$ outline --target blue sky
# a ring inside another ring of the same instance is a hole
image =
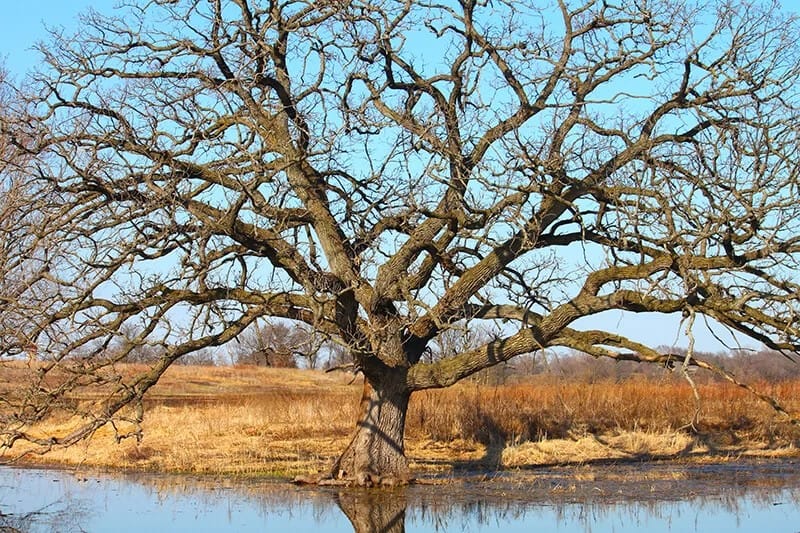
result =
[[[2,15],[0,19],[0,58],[5,64],[6,69],[16,78],[36,64],[37,54],[31,49],[37,41],[45,39],[47,35],[44,26],[62,26],[69,31],[74,31],[77,26],[78,14],[91,6],[102,12],[112,9],[118,0],[0,0],[3,4]]]
[[[108,13],[114,9],[119,0],[0,0],[2,4],[2,17],[0,17],[0,59],[4,60],[6,68],[17,77],[36,63],[36,55],[31,49],[36,42],[46,37],[44,26],[62,26],[68,30],[75,30],[78,23],[78,14],[91,7],[100,12]],[[797,13],[800,9],[800,3],[796,0],[778,0],[785,10]]]
[[[37,54],[32,48],[36,42],[48,38],[44,26],[63,27],[68,34],[78,29],[78,14],[90,7],[105,13],[113,11],[118,0],[0,0],[3,4],[3,15],[0,19],[0,61],[15,79],[19,79],[28,70],[36,66]],[[602,315],[581,320],[576,326],[587,328],[598,328],[623,333],[638,341],[653,345],[673,345],[686,346],[687,342],[679,316],[666,317],[654,315],[640,315],[632,317],[619,312],[609,312]],[[716,351],[726,349],[704,325],[699,316],[695,327],[696,349]],[[785,9],[796,12],[800,9],[800,5],[794,0],[781,0]],[[735,347],[736,343],[728,333],[717,326],[717,331],[729,346]],[[745,342],[745,346],[754,347],[753,342]]]

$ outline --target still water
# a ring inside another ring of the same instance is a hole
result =
[[[460,476],[460,481],[429,485],[417,485],[400,490],[382,491],[307,488],[274,482],[142,474],[126,475],[59,470],[0,468],[0,532],[143,532],[176,531],[199,532],[309,531],[320,532],[378,531],[417,532],[448,531],[550,531],[570,533],[647,531],[652,532],[716,532],[747,531],[800,533],[800,465],[791,461],[710,466],[640,465],[540,470],[491,477]]]

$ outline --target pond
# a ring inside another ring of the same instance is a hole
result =
[[[464,473],[455,480],[432,480],[403,489],[369,490],[300,487],[280,482],[147,474],[130,475],[42,469],[0,468],[0,532],[125,532],[190,531],[195,532],[320,531],[501,531],[505,532],[539,530],[564,532],[701,531],[705,533],[739,531],[800,532],[800,473],[794,461],[747,462],[712,465],[681,465],[658,463],[541,469],[492,475]]]

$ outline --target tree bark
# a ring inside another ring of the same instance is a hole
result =
[[[411,477],[404,449],[404,432],[407,409],[411,392],[406,386],[404,376],[397,376],[392,372],[388,372],[377,378],[365,378],[357,427],[349,444],[331,469],[330,478],[358,486],[398,485],[407,484]]]

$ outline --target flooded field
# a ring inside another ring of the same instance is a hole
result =
[[[496,475],[468,475],[455,480],[432,480],[400,490],[378,491],[299,487],[277,482],[141,474],[125,475],[82,471],[0,468],[0,532],[45,532],[238,531],[501,531],[505,532],[537,530],[566,532],[701,531],[705,533],[762,530],[772,533],[800,531],[800,465],[789,461],[773,461],[694,466],[665,463],[545,469]]]

